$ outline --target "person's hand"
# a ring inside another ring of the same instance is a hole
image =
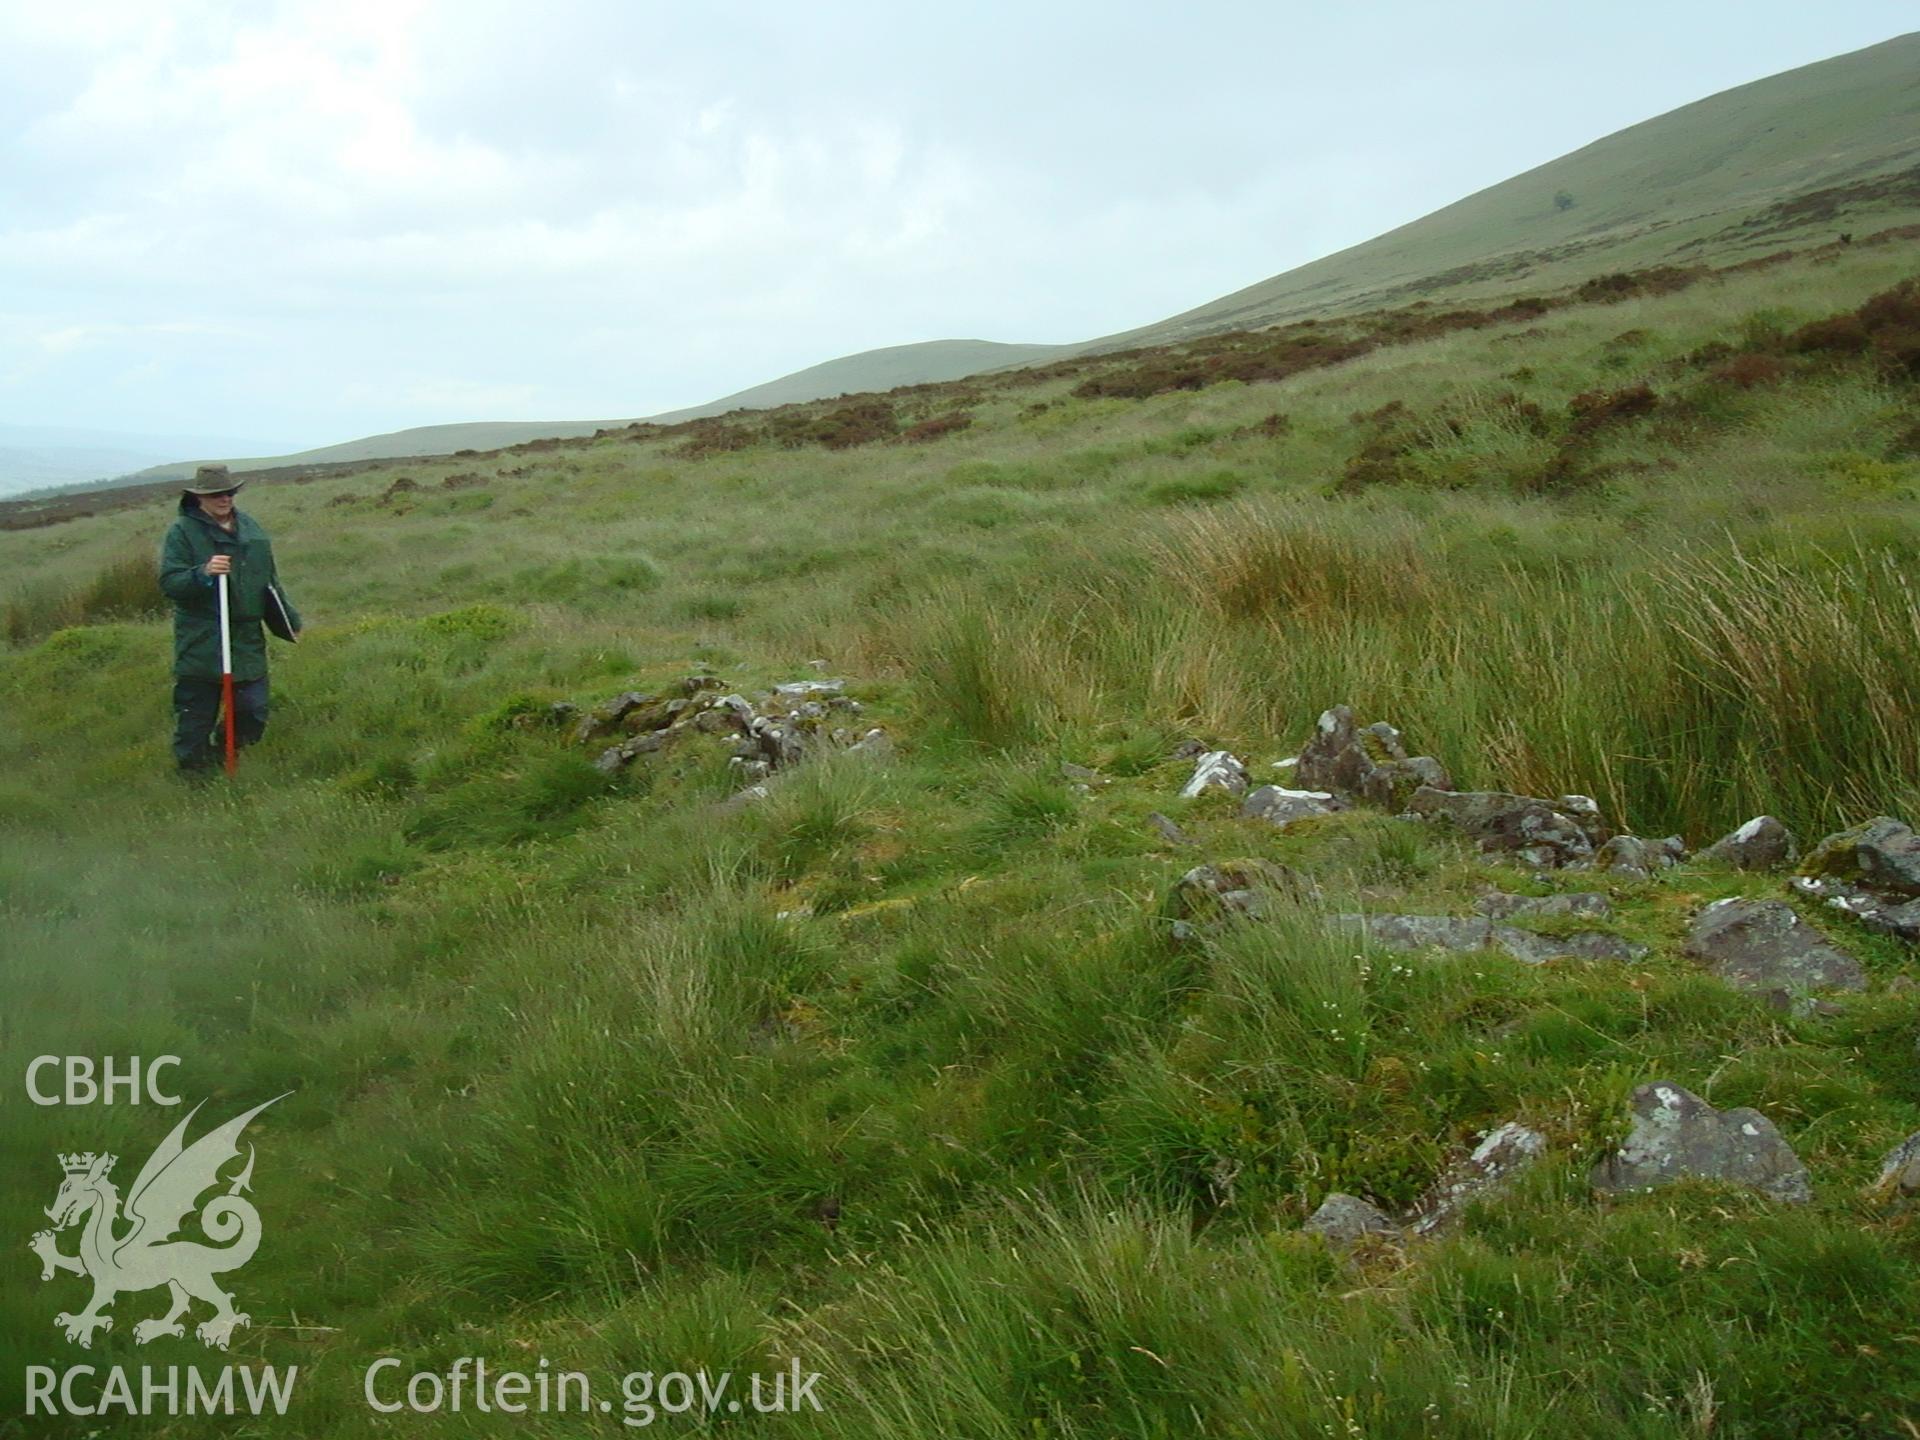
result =
[[[203,568],[206,574],[210,576],[217,576],[230,573],[232,564],[231,557],[225,554],[216,554],[209,559]]]

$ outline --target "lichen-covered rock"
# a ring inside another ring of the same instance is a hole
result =
[[[1218,788],[1236,796],[1244,795],[1248,789],[1249,779],[1244,764],[1228,751],[1209,751],[1199,755],[1194,773],[1181,793],[1183,798],[1195,798],[1207,789]]]
[[[1913,943],[1920,943],[1920,899],[1898,902],[1886,899],[1861,887],[1834,881],[1817,880],[1802,876],[1794,878],[1791,884],[1796,891],[1822,900],[1825,904],[1857,921],[1865,928]]]
[[[1562,959],[1576,959],[1624,961],[1639,958],[1645,951],[1616,936],[1599,931],[1557,936],[1543,935],[1483,918],[1386,914],[1341,914],[1334,917],[1335,922],[1361,932],[1373,945],[1409,953],[1436,947],[1456,954],[1496,948],[1525,963],[1536,964]]]
[[[1505,919],[1517,917],[1536,917],[1547,918],[1572,917],[1610,919],[1613,913],[1611,901],[1598,893],[1572,893],[1533,897],[1490,891],[1481,894],[1474,903],[1477,913],[1492,919]]]
[[[1700,852],[1698,858],[1703,861],[1749,871],[1774,869],[1794,862],[1799,856],[1797,837],[1780,820],[1770,815],[1761,815],[1751,819]]]
[[[1808,856],[1801,872],[1808,876],[1854,883],[1885,896],[1902,900],[1920,898],[1920,837],[1907,825],[1891,817],[1882,816],[1822,840]]]
[[[1354,1245],[1370,1235],[1398,1235],[1399,1229],[1390,1218],[1376,1207],[1357,1197],[1339,1192],[1329,1194],[1303,1226],[1304,1231],[1321,1235],[1332,1247],[1343,1248]]]
[[[1636,1087],[1632,1099],[1633,1128],[1624,1144],[1595,1168],[1590,1178],[1595,1189],[1611,1194],[1649,1189],[1685,1178],[1709,1178],[1750,1186],[1784,1202],[1805,1203],[1813,1197],[1805,1167],[1764,1114],[1746,1107],[1722,1112],[1671,1081],[1656,1081]]]
[[[1595,853],[1593,863],[1596,869],[1623,874],[1633,879],[1648,880],[1660,871],[1675,866],[1686,858],[1686,848],[1680,836],[1671,836],[1656,840],[1618,834],[1607,840]]]
[[[1197,866],[1187,872],[1175,886],[1171,906],[1176,920],[1204,919],[1224,914],[1255,918],[1271,914],[1276,906],[1302,903],[1317,897],[1314,885],[1283,865],[1254,858]]]
[[[1920,1195],[1920,1132],[1915,1132],[1889,1152],[1883,1160],[1881,1170],[1873,1188],[1890,1192],[1901,1197]]]
[[[1294,779],[1297,785],[1398,810],[1421,785],[1440,790],[1450,790],[1453,784],[1443,764],[1429,756],[1409,757],[1399,731],[1383,721],[1359,728],[1349,707],[1338,704],[1320,715],[1314,734],[1294,762]]]
[[[1543,1155],[1547,1149],[1544,1135],[1511,1120],[1491,1131],[1466,1158],[1453,1165],[1416,1208],[1412,1228],[1416,1234],[1426,1235],[1454,1220],[1467,1205],[1497,1190],[1510,1178]]]
[[[1781,989],[1795,995],[1825,990],[1863,990],[1866,975],[1854,958],[1825,939],[1784,902],[1726,898],[1710,905],[1697,917],[1685,946],[1685,954],[1706,961],[1713,974],[1740,990],[1762,995]]]
[[[1593,839],[1578,821],[1544,800],[1501,792],[1453,792],[1422,785],[1408,798],[1408,812],[1427,818],[1444,819],[1475,840],[1484,853],[1506,853],[1544,868],[1559,867],[1591,860],[1594,849]]]
[[[1243,802],[1240,812],[1242,818],[1262,819],[1277,828],[1283,828],[1300,819],[1332,813],[1345,807],[1330,792],[1290,789],[1269,785],[1253,790]]]

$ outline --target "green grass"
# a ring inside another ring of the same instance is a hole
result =
[[[1303,914],[1175,942],[1164,899],[1190,865],[1258,856],[1312,877],[1326,907],[1467,913],[1480,886],[1569,888],[1594,878],[1491,871],[1453,837],[1361,811],[1274,833],[1215,796],[1182,801],[1181,739],[1231,747],[1265,781],[1332,702],[1393,721],[1466,784],[1591,794],[1637,831],[1707,840],[1763,809],[1810,837],[1877,812],[1920,815],[1913,381],[1881,363],[1789,351],[1790,335],[1901,280],[1911,252],[1862,246],[1846,254],[1376,350],[1344,366],[1128,400],[1072,397],[1078,376],[976,383],[972,426],[928,444],[675,453],[684,436],[614,438],[405,468],[422,489],[382,502],[393,471],[248,490],[312,629],[276,658],[274,726],[234,784],[187,790],[165,773],[167,633],[126,579],[167,516],[112,513],[0,538],[21,621],[0,661],[0,1071],[42,1054],[182,1055],[179,1088],[220,1115],[290,1090],[253,1133],[265,1243],[234,1283],[254,1317],[233,1357],[300,1365],[299,1434],[394,1434],[360,1400],[360,1369],[379,1354],[438,1369],[460,1354],[590,1371],[818,1368],[823,1414],[729,1421],[730,1430],[800,1436],[1883,1436],[1920,1421],[1920,1256],[1908,1213],[1863,1193],[1884,1151],[1920,1126],[1912,951],[1805,912],[1863,958],[1873,984],[1835,1016],[1786,1017],[1704,975],[1679,952],[1691,914],[1716,897],[1780,894],[1777,879],[1686,866],[1651,884],[1602,880],[1644,962],[1580,965],[1374,954]],[[609,780],[546,714],[708,668],[742,694],[794,677],[841,676],[899,753],[787,771],[758,805],[721,809],[739,783],[717,738],[696,737]],[[1583,1177],[1623,1132],[1631,1088],[1657,1077],[1769,1114],[1813,1170],[1815,1204],[1792,1211],[1707,1183],[1602,1204]],[[1481,1131],[1517,1117],[1548,1137],[1547,1160],[1444,1239],[1337,1260],[1297,1226],[1335,1188],[1406,1207]],[[56,1150],[113,1148],[135,1166],[169,1119],[145,1107],[60,1111],[0,1108],[0,1232],[25,1245],[57,1185]],[[0,1294],[0,1377],[79,1355],[49,1328],[76,1288],[21,1269]],[[132,1297],[87,1363],[193,1363],[198,1347],[131,1343]],[[1647,384],[1653,410],[1582,431],[1573,397]],[[1751,389],[1713,378],[1719,343],[1781,365]],[[485,1434],[472,1414],[409,1418],[407,1434]],[[904,427],[954,400],[939,389],[892,398]],[[113,1434],[206,1434],[184,1419],[115,1425]],[[1353,463],[1385,435],[1384,472],[1356,483]],[[1177,849],[1144,823],[1157,809],[1196,840]],[[1096,767],[1106,783],[1076,787],[1060,762]]]

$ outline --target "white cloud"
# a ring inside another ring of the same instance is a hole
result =
[[[1368,12],[1225,3],[1123,16],[1090,0],[917,9],[853,0],[816,8],[737,0],[723,7],[556,0],[537,7],[498,0],[89,0],[0,10],[0,411],[154,427],[353,434],[492,412],[619,415],[694,403],[838,353],[944,335],[1067,341],[1178,311],[1396,222],[1713,85],[1683,76],[1656,102],[1617,82],[1639,63],[1513,2],[1463,29],[1409,3]],[[1779,7],[1749,42],[1819,54],[1875,38],[1787,39],[1792,9]],[[1525,82],[1536,123],[1517,128],[1489,97]],[[1855,31],[1892,11],[1860,1]]]

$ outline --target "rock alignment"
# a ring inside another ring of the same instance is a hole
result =
[[[577,714],[573,738],[578,745],[612,738],[595,759],[595,766],[610,774],[619,771],[641,756],[661,751],[690,731],[729,736],[732,763],[750,785],[817,754],[838,750],[882,759],[891,754],[891,740],[882,729],[835,723],[859,716],[862,706],[844,694],[844,680],[804,680],[776,686],[758,704],[737,693],[720,694],[721,682],[713,675],[691,674],[661,694],[626,691],[582,714],[566,706],[568,718]]]
[[[1556,802],[1502,792],[1453,792],[1422,785],[1411,793],[1406,810],[1417,816],[1447,821],[1474,840],[1483,853],[1509,855],[1541,868],[1559,868],[1592,862],[1600,829],[1597,818],[1580,819]]]
[[[1632,1094],[1633,1128],[1624,1144],[1595,1168],[1590,1178],[1594,1189],[1611,1194],[1646,1190],[1687,1178],[1715,1179],[1748,1186],[1787,1203],[1807,1203],[1813,1196],[1805,1167],[1768,1118],[1749,1107],[1721,1112],[1681,1086],[1664,1080],[1640,1085]]]
[[[1634,946],[1616,935],[1595,931],[1557,936],[1536,933],[1483,918],[1386,914],[1341,914],[1334,917],[1336,922],[1363,933],[1368,941],[1383,948],[1408,952],[1434,948],[1459,953],[1498,949],[1530,965],[1565,959],[1630,961],[1644,955],[1644,947]]]
[[[1299,786],[1398,810],[1415,790],[1423,786],[1440,791],[1452,790],[1452,781],[1444,766],[1432,757],[1408,755],[1399,731],[1383,721],[1359,728],[1349,707],[1337,704],[1320,715],[1315,733],[1295,761],[1293,778]]]

